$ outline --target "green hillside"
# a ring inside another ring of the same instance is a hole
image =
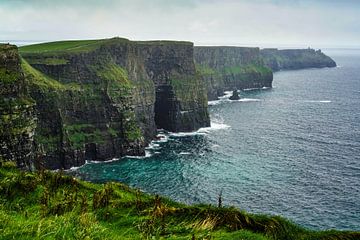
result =
[[[36,172],[23,172],[16,169],[13,163],[0,161],[2,165],[0,169],[0,239],[251,239],[255,240],[280,239],[360,239],[360,233],[351,232],[331,231],[315,232],[300,227],[280,217],[250,214],[231,207],[216,207],[208,205],[189,206],[177,203],[162,197],[149,195],[120,183],[95,184],[82,181],[59,172],[42,171]]]

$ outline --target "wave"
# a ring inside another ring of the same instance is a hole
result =
[[[120,158],[114,158],[112,159],[103,161],[89,160],[85,160],[85,163],[83,165],[79,166],[74,166],[69,169],[65,170],[66,171],[75,171],[83,167],[88,164],[93,164],[104,163],[108,163],[118,161],[122,159]]]
[[[161,149],[160,144],[156,143],[155,141],[151,141],[149,145],[146,147],[145,148],[146,150],[150,150],[155,149],[153,150],[160,149]]]
[[[152,143],[164,143],[169,141],[169,137],[168,136],[163,129],[158,129],[158,135],[157,133],[156,137],[158,139],[151,141],[150,145]]]
[[[143,159],[152,157],[153,155],[150,151],[146,150],[145,151],[145,155],[143,156],[134,156],[126,155],[125,158],[136,159]]]
[[[85,165],[85,164],[80,166],[74,167],[76,166],[69,168],[71,169],[64,170],[67,171],[75,171],[79,169]]]
[[[200,129],[201,130],[205,130],[203,129],[210,130],[218,130],[230,128],[230,126],[226,124],[218,122],[211,122],[210,127],[208,127]]]
[[[230,126],[226,124],[217,122],[211,122],[210,127],[205,127],[193,132],[180,132],[176,133],[172,132],[169,132],[169,136],[176,137],[183,137],[199,135],[207,135],[209,132],[219,130],[226,129],[230,128]]]
[[[242,102],[256,102],[261,101],[261,99],[257,99],[247,98],[243,98],[235,101]]]
[[[330,103],[333,101],[327,100],[306,100],[303,102],[312,103]]]
[[[93,163],[107,163],[114,162],[120,160],[120,158],[112,158],[114,159],[103,161],[96,161],[92,160],[90,161],[86,161],[86,163],[84,164]]]
[[[211,122],[210,127],[207,127],[201,128],[196,132],[206,134],[212,131],[227,129],[231,127],[232,126],[227,125],[227,124],[215,122]]]
[[[214,106],[219,104],[224,101],[218,100],[214,100],[212,101],[208,101],[208,106]]]
[[[250,88],[242,89],[242,91],[249,91],[258,90],[262,90],[271,89],[271,87],[260,87],[258,88]]]
[[[185,137],[189,136],[202,135],[206,135],[205,133],[201,132],[199,132],[199,129],[198,131],[190,132],[176,132],[178,133],[173,132],[169,132],[169,136],[174,137]]]
[[[192,153],[188,152],[181,152],[178,154],[183,155],[190,155]]]
[[[208,102],[208,106],[213,106],[224,103],[228,103],[241,102],[255,102],[262,101],[261,99],[249,98],[242,98],[238,100],[231,100],[227,98],[228,99],[223,98],[223,99],[211,101]]]

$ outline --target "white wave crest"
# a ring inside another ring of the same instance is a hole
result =
[[[208,104],[209,106],[213,106],[223,103],[228,103],[245,102],[257,102],[262,101],[261,99],[249,98],[240,98],[242,99],[236,100],[224,99],[212,101],[209,101]]]
[[[137,159],[143,159],[148,158],[153,156],[153,154],[149,151],[145,150],[145,156],[131,156],[127,155],[125,156],[126,158]]]
[[[242,89],[242,91],[249,91],[258,90],[262,90],[271,89],[271,87],[267,87],[263,86],[265,87],[254,88],[250,88]]]
[[[181,152],[178,154],[183,155],[190,155],[192,153],[188,152]]]
[[[80,166],[74,167],[70,167],[72,168],[65,170],[68,171],[75,171],[79,169],[85,165],[86,164]]]
[[[219,104],[223,101],[219,100],[214,100],[212,101],[208,101],[208,106],[214,106]]]
[[[149,145],[146,147],[145,148],[146,150],[150,150],[155,149],[153,150],[160,149],[161,149],[160,145],[156,143],[154,142],[156,141],[151,141]]]
[[[223,123],[213,122],[211,122],[210,127],[205,127],[193,132],[180,132],[176,133],[172,132],[169,132],[169,136],[176,137],[182,137],[200,135],[207,135],[210,131],[214,131],[219,130],[226,129],[230,128],[230,126]]]
[[[202,135],[206,135],[206,133],[200,132],[199,133],[199,129],[198,131],[190,132],[179,132],[175,133],[173,132],[169,132],[169,136],[176,137],[185,137],[189,136]]]
[[[226,124],[222,123],[215,122],[211,122],[210,127],[201,128],[196,132],[206,134],[212,131],[221,130],[230,128],[230,126]]]
[[[327,100],[307,100],[303,102],[312,103],[330,103],[333,101]]]
[[[243,102],[257,102],[261,101],[261,99],[257,99],[247,98],[243,98],[236,101]]]
[[[220,96],[217,98],[222,99],[227,99],[232,96],[233,91],[225,91],[223,96]]]
[[[103,161],[94,161],[96,160],[86,161],[85,165],[86,164],[91,163],[107,163],[114,162],[120,160],[120,158],[114,158],[109,160]]]
[[[156,137],[157,139],[152,141],[152,143],[164,143],[169,141],[169,139],[168,135],[167,135],[163,132],[161,132],[157,134]]]

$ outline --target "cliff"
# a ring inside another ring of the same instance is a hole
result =
[[[28,167],[32,158],[33,146],[33,138],[35,127],[35,121],[34,102],[30,97],[27,91],[25,78],[21,69],[20,60],[17,47],[12,45],[4,44],[0,46],[0,163],[4,159],[12,160],[17,162],[19,167]]]
[[[265,64],[269,67],[274,71],[284,70],[312,68],[336,67],[336,62],[319,50],[309,49],[311,48],[305,49],[291,49],[281,50],[270,48],[268,49],[263,49],[260,51],[261,55],[264,60]]]
[[[43,166],[50,169],[67,168],[84,164],[85,160],[105,160],[126,155],[143,155],[145,146],[154,138],[157,127],[170,131],[192,131],[210,124],[207,108],[206,91],[200,79],[195,73],[192,42],[132,42],[126,39],[114,38],[101,40],[55,42],[22,47],[20,50],[22,58],[21,62],[16,50],[12,53],[17,59],[18,69],[13,70],[23,76],[17,81],[23,81],[28,89],[27,96],[31,99],[36,116],[36,121],[33,139],[28,139],[34,146],[35,167]],[[6,99],[6,94],[1,93],[1,98]],[[4,66],[5,72],[9,71],[8,66]],[[20,91],[15,96],[26,94]]]
[[[253,88],[272,87],[272,83],[273,77],[271,69],[265,66],[261,57],[259,48],[233,47],[194,47],[194,57],[197,69],[207,86],[208,100],[216,100],[218,96],[223,95],[223,92],[227,90]]]

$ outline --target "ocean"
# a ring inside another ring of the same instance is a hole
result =
[[[154,142],[149,146],[145,157],[132,157],[103,163],[91,162],[73,171],[78,177],[95,182],[120,181],[149,193],[156,193],[178,201],[190,204],[203,203],[217,205],[218,197],[221,192],[224,205],[233,206],[250,212],[281,215],[300,225],[313,229],[325,229],[360,230],[360,50],[352,49],[327,49],[322,50],[338,63],[337,68],[310,69],[278,72],[274,74],[273,89],[248,90],[240,92],[241,101],[229,101],[227,95],[220,99],[209,103],[212,126],[193,133],[167,133],[159,132],[160,140]]]

